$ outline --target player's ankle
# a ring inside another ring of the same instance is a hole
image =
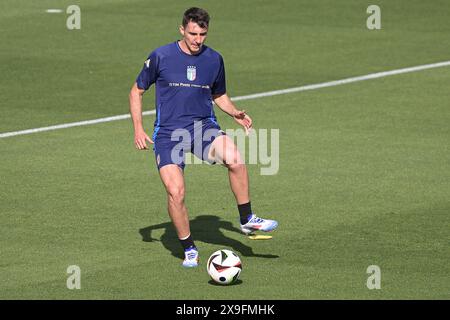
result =
[[[179,240],[185,252],[194,248],[196,249],[196,247],[191,235],[190,233],[187,237],[181,238]]]
[[[251,203],[250,201],[247,203],[241,204],[239,205],[238,203],[238,209],[240,217],[240,222],[242,225],[247,223],[251,217],[252,215]]]

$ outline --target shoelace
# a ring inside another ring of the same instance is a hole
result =
[[[254,216],[252,220],[248,222],[255,223],[260,223],[264,222],[264,219],[260,218],[256,216]]]

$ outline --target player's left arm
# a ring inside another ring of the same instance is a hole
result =
[[[252,119],[246,114],[245,110],[238,110],[237,108],[231,100],[226,93],[219,95],[213,95],[213,100],[216,105],[223,111],[233,117],[236,122],[242,126],[243,126],[247,134],[249,133],[252,127]]]

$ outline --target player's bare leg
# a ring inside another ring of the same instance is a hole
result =
[[[209,158],[225,166],[228,170],[230,185],[236,199],[237,204],[242,204],[250,202],[249,189],[249,180],[246,165],[242,159],[238,149],[230,137],[223,135],[218,137],[213,142],[209,154]]]
[[[178,165],[170,164],[162,167],[159,172],[161,179],[166,189],[168,202],[168,211],[177,233],[179,239],[185,251],[185,259],[183,262],[183,266],[188,267],[194,267],[198,265],[198,253],[190,234],[190,230],[188,212],[184,202],[185,194],[185,189],[184,178],[182,170]]]
[[[160,170],[160,176],[167,192],[168,208],[168,212],[177,232],[177,234],[180,239],[190,235],[189,221],[187,209],[184,202],[185,192],[184,176],[182,170],[178,165],[171,164],[162,167]]]
[[[278,222],[273,220],[259,218],[252,212],[249,193],[249,180],[246,166],[237,147],[231,139],[231,138],[225,135],[217,137],[213,142],[209,154],[209,158],[225,166],[228,170],[230,185],[236,199],[240,216],[241,228],[242,232],[246,234],[250,234],[257,230],[266,231],[272,231],[278,226]]]

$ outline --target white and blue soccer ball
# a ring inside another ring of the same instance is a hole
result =
[[[219,284],[225,285],[235,283],[238,279],[242,270],[242,264],[240,259],[238,255],[232,251],[226,249],[222,249],[213,253],[209,258],[207,264],[207,271],[213,281]]]

